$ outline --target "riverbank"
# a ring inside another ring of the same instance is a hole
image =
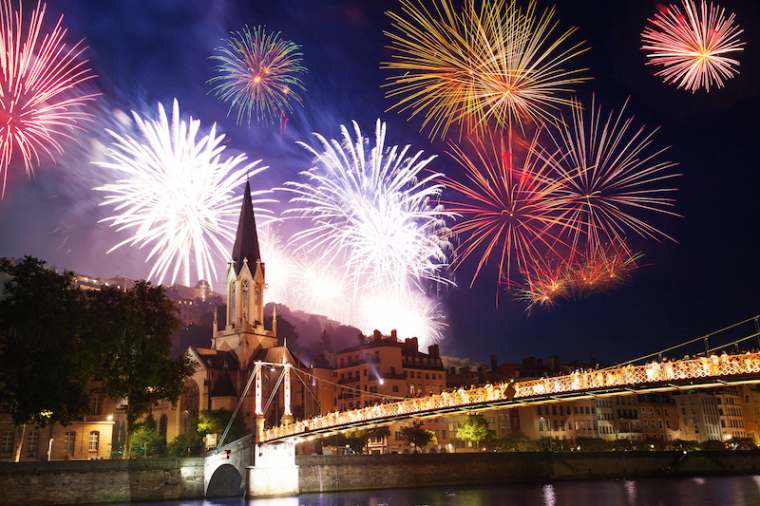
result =
[[[360,490],[448,486],[479,486],[571,480],[760,474],[760,451],[717,451],[667,452],[643,452],[554,453],[542,452],[396,455],[316,456],[298,456],[300,490],[303,494]],[[203,458],[123,461],[65,461],[34,463],[0,463],[0,505],[38,506],[52,504],[72,504],[151,501],[203,498]]]
[[[401,455],[314,456],[302,456],[298,458],[301,493],[335,492],[352,490],[471,485],[491,485],[523,482],[598,479],[756,474],[760,473],[760,451],[697,451],[684,453],[680,451],[647,451],[643,452],[578,452],[560,453],[538,452]]]

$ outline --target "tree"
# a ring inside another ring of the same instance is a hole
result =
[[[521,434],[515,434],[507,437],[500,438],[494,442],[495,449],[500,452],[517,452],[536,451],[539,447],[538,442],[527,437]]]
[[[177,457],[183,457],[200,456],[203,451],[203,438],[196,430],[190,430],[181,434],[180,434],[168,444],[167,451],[170,456]]]
[[[131,458],[142,457],[142,458],[157,457],[163,455],[166,450],[166,444],[162,435],[157,432],[154,418],[149,414],[143,422],[138,424],[133,432],[130,444],[131,446],[129,454]]]
[[[435,438],[435,433],[424,428],[421,422],[414,422],[412,425],[401,428],[400,433],[401,437],[415,448],[423,448],[433,441]]]
[[[92,377],[97,360],[94,353],[98,348],[87,332],[87,315],[82,294],[72,283],[73,274],[69,272],[59,273],[47,267],[44,261],[28,256],[17,262],[6,258],[0,259],[0,381],[0,401],[7,409],[20,432],[14,452],[14,460],[19,461],[28,422],[42,426],[48,423],[66,423],[79,418],[86,413],[88,405],[87,386]]]
[[[93,317],[92,332],[102,340],[102,349],[109,351],[101,362],[99,373],[103,381],[105,393],[113,398],[126,398],[125,457],[129,458],[130,441],[132,432],[141,416],[149,411],[154,402],[163,399],[176,400],[182,392],[184,379],[194,371],[190,358],[184,355],[176,359],[171,357],[171,334],[180,326],[175,307],[165,294],[163,288],[154,286],[147,282],[139,282],[127,291],[121,291],[110,286],[91,294],[90,305]]]
[[[481,414],[471,414],[467,416],[466,421],[457,428],[456,435],[457,439],[471,444],[475,446],[479,446],[481,442],[493,436],[493,432],[489,429],[487,420]]]
[[[196,430],[202,438],[209,434],[216,434],[221,437],[232,415],[231,411],[224,409],[217,409],[200,413]],[[248,432],[241,417],[236,417],[231,426],[228,434],[226,438],[227,442],[233,441],[242,437],[248,433]]]

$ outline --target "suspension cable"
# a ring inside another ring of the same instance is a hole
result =
[[[656,352],[652,353],[604,368],[607,369],[620,367],[651,358],[656,357],[669,352],[683,347],[692,344],[699,342],[737,327],[760,318],[760,315],[756,315],[741,321],[736,322],[727,326],[699,337],[688,340],[679,344],[668,347]],[[753,336],[742,338],[742,340],[757,336],[757,332]],[[713,348],[717,350],[721,348]],[[734,344],[733,342],[728,345]]]
[[[305,371],[302,371],[304,374],[324,383],[330,384],[335,386],[341,388],[352,391],[362,393],[368,396],[373,396],[384,399],[403,400],[407,397],[396,396],[385,394],[373,392],[369,392],[361,389],[344,385],[321,378],[318,377]]]
[[[263,412],[265,415],[273,399],[277,393],[277,390],[282,382],[285,374],[286,374],[286,370],[284,367],[282,372],[279,376],[272,390],[265,406],[263,409]]]

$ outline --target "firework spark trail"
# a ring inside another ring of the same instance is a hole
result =
[[[301,173],[307,182],[287,182],[284,189],[296,195],[290,201],[297,206],[286,211],[286,215],[308,219],[308,226],[292,236],[296,251],[311,252],[328,265],[342,264],[355,291],[389,287],[405,288],[410,284],[417,285],[424,280],[442,283],[448,282],[441,274],[447,263],[448,240],[445,220],[450,216],[436,201],[442,189],[438,173],[423,174],[435,156],[424,158],[422,151],[410,155],[410,147],[385,146],[386,125],[377,120],[373,145],[363,136],[357,124],[353,123],[354,137],[345,126],[341,127],[342,139],[328,139],[317,133],[318,147],[302,144],[315,157],[313,168]]]
[[[9,168],[16,155],[22,159],[27,176],[32,176],[43,154],[53,158],[55,153],[63,153],[63,139],[73,140],[73,131],[82,130],[82,124],[92,117],[83,108],[98,95],[82,93],[79,86],[95,77],[83,56],[85,49],[82,40],[69,47],[66,42],[67,29],[62,26],[63,16],[59,17],[50,33],[42,30],[46,9],[45,3],[38,3],[26,22],[21,2],[15,10],[13,0],[1,0],[0,5],[0,176],[2,180],[1,198],[5,193]]]
[[[628,231],[646,239],[674,239],[648,222],[645,218],[653,214],[680,216],[674,209],[676,188],[662,185],[681,175],[671,171],[678,163],[662,159],[667,148],[655,148],[654,139],[658,129],[647,130],[644,126],[634,127],[634,116],[625,117],[627,101],[617,114],[613,110],[605,117],[594,96],[590,108],[585,108],[578,102],[573,103],[571,120],[567,121],[563,118],[559,121],[558,133],[552,139],[562,157],[557,157],[557,167],[565,184],[560,189],[567,208],[565,217],[570,225],[567,230],[573,236],[568,240],[572,252],[580,251],[586,256],[596,254],[609,244],[626,248]]]
[[[743,50],[745,43],[739,39],[743,31],[737,24],[733,12],[727,18],[725,9],[713,3],[702,0],[699,9],[693,0],[682,0],[680,5],[674,4],[660,8],[648,22],[642,33],[642,48],[648,59],[647,64],[662,67],[654,74],[663,78],[664,82],[695,93],[703,87],[708,93],[712,87],[722,88],[725,81],[739,74],[739,62],[734,56]]]
[[[588,50],[584,42],[571,43],[576,28],[571,28],[559,33],[554,7],[537,14],[535,0],[531,0],[525,10],[514,0],[483,0],[478,7],[476,0],[466,0],[462,12],[458,11],[450,0],[443,0],[430,10],[422,1],[402,0],[400,13],[387,11],[393,30],[385,32],[389,40],[391,59],[380,64],[382,68],[396,72],[386,80],[386,97],[395,101],[390,108],[409,113],[410,117],[423,116],[422,129],[429,130],[431,137],[444,136],[453,124],[468,132],[484,130],[490,120],[502,127],[529,122],[552,122],[559,107],[567,104],[574,86],[587,80],[584,74],[587,69],[569,67],[577,56]]]
[[[302,100],[299,94],[305,90],[302,77],[306,70],[302,65],[303,56],[299,45],[283,38],[280,32],[269,33],[263,26],[257,26],[252,31],[246,26],[240,31],[232,33],[225,46],[219,47],[211,58],[216,64],[217,75],[207,82],[212,85],[212,91],[221,100],[230,104],[229,112],[237,108],[237,122],[241,123],[244,118],[250,124],[254,115],[258,121],[278,121],[283,125],[287,114],[293,110],[293,103],[301,104]]]
[[[517,153],[517,135],[510,131],[503,135],[497,134],[470,140],[470,152],[451,142],[451,156],[465,169],[466,183],[446,177],[445,184],[460,198],[445,201],[447,210],[462,218],[452,227],[452,233],[461,237],[454,264],[456,269],[471,256],[480,256],[471,281],[472,286],[483,268],[492,256],[498,256],[499,283],[510,286],[520,277],[536,271],[542,263],[561,258],[563,244],[561,236],[565,229],[572,225],[565,215],[567,211],[562,191],[566,181],[557,174],[557,154],[544,151],[539,142],[542,129],[538,129],[524,147],[524,153]]]
[[[170,119],[162,105],[158,105],[158,118],[144,117],[133,111],[136,131],[122,132],[108,131],[113,141],[107,150],[107,160],[95,164],[112,173],[114,181],[94,189],[105,194],[100,205],[111,207],[115,214],[103,220],[119,232],[128,231],[131,236],[112,247],[109,253],[125,245],[150,248],[145,262],[154,261],[148,276],[162,282],[168,278],[173,283],[180,275],[184,284],[189,285],[193,264],[197,279],[216,279],[215,257],[228,260],[229,246],[235,234],[241,197],[234,194],[250,176],[255,176],[265,169],[256,161],[243,165],[247,158],[243,154],[222,158],[225,147],[222,143],[224,135],[216,133],[216,125],[212,125],[209,132],[199,138],[200,121],[191,117],[186,121],[181,119],[178,102],[175,98]],[[257,212],[267,218],[269,210],[257,208]],[[254,203],[274,202],[273,200],[258,198]],[[267,191],[253,192],[254,197],[266,195]]]

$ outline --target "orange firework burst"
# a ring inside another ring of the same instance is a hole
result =
[[[466,0],[462,10],[458,11],[449,0],[443,0],[430,9],[422,1],[402,0],[400,14],[389,10],[393,31],[387,31],[391,59],[380,66],[396,72],[388,78],[386,97],[396,101],[390,108],[410,113],[410,117],[423,116],[422,128],[430,130],[430,135],[444,137],[451,126],[456,125],[468,131],[479,130],[491,119],[500,127],[517,123],[552,120],[559,106],[566,105],[573,86],[586,80],[585,69],[569,67],[574,58],[587,50],[584,42],[569,43],[577,28],[571,28],[558,33],[554,7],[537,14],[535,0],[530,1],[526,9],[522,9],[515,0]]]
[[[571,264],[567,261],[556,261],[553,266],[542,264],[537,265],[537,270],[526,277],[525,287],[516,293],[516,299],[527,303],[526,310],[530,312],[537,307],[551,307],[559,300],[608,288],[622,282],[637,268],[642,254],[632,252],[627,244],[608,245],[599,246],[585,254],[576,256]]]
[[[523,276],[536,270],[536,266],[546,262],[547,258],[559,256],[560,233],[568,226],[561,189],[565,182],[555,171],[555,160],[553,154],[544,152],[539,143],[540,128],[528,143],[521,147],[524,154],[516,153],[517,136],[510,131],[504,135],[487,135],[471,141],[472,155],[454,143],[450,144],[452,157],[464,168],[467,182],[463,183],[447,178],[445,185],[464,199],[447,202],[447,210],[463,218],[451,229],[455,235],[462,237],[454,264],[456,268],[469,257],[478,253],[480,257],[471,282],[471,287],[481,270],[492,255],[498,257],[499,282],[510,286],[515,276]]]
[[[609,244],[605,246],[598,246],[575,264],[568,273],[568,278],[574,287],[584,291],[601,289],[621,282],[626,279],[631,272],[635,270],[642,255],[638,253],[633,253],[628,245],[622,244]]]
[[[598,254],[606,244],[625,245],[627,232],[632,232],[644,238],[657,240],[673,238],[649,223],[642,214],[680,215],[674,211],[675,201],[673,194],[677,189],[661,185],[679,176],[670,170],[678,164],[661,158],[666,149],[653,147],[656,129],[648,131],[644,126],[634,127],[633,116],[625,117],[626,102],[617,114],[611,112],[605,117],[593,98],[590,109],[585,111],[580,103],[574,103],[571,121],[561,119],[558,129],[559,135],[553,138],[563,156],[557,165],[566,183],[561,189],[568,209],[566,217],[571,226],[566,228],[573,233],[570,242],[572,252],[578,251],[583,244],[585,256]]]
[[[743,31],[736,23],[734,13],[727,16],[723,8],[713,3],[702,0],[699,9],[693,0],[682,0],[681,6],[674,4],[661,7],[648,22],[642,33],[642,48],[646,53],[648,64],[663,67],[655,74],[663,78],[664,82],[695,93],[703,87],[709,93],[711,86],[722,88],[726,80],[738,75],[739,61],[733,56],[742,50],[745,44],[739,38]]]
[[[548,265],[546,262],[536,265],[536,270],[526,277],[525,287],[517,292],[515,298],[527,303],[526,310],[529,312],[538,307],[551,307],[561,298],[567,296],[572,287],[573,279],[568,277],[569,269],[564,260],[556,260],[553,265]]]
[[[0,175],[3,184],[0,196],[4,196],[9,167],[14,157],[19,156],[23,162],[27,175],[31,176],[43,153],[48,156],[63,152],[62,139],[72,139],[72,133],[81,128],[81,124],[92,116],[82,109],[86,103],[94,99],[96,94],[83,94],[78,86],[95,77],[82,55],[85,50],[82,40],[70,46],[65,39],[67,31],[62,25],[63,16],[59,17],[52,30],[46,33],[42,30],[46,8],[46,4],[38,3],[27,20],[20,2],[15,10],[12,0],[1,0],[0,5],[0,122]]]

